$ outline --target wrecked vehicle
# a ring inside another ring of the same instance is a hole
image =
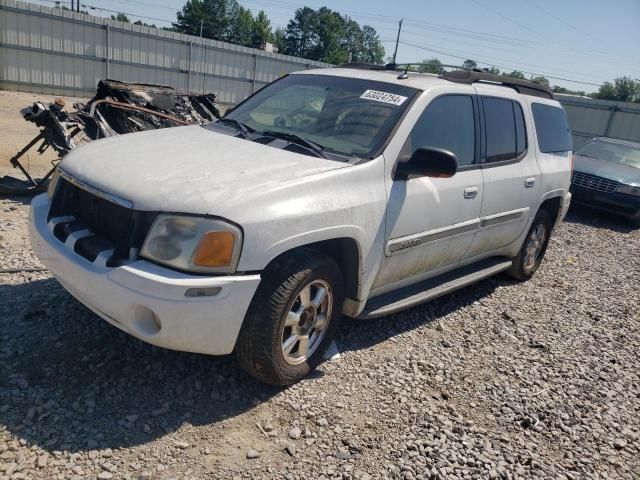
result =
[[[98,83],[96,95],[85,104],[79,103],[73,105],[74,111],[70,112],[64,111],[65,101],[60,97],[48,105],[38,102],[21,110],[22,117],[41,129],[39,134],[9,160],[11,165],[21,171],[25,179],[6,176],[0,179],[0,194],[25,194],[43,191],[59,160],[53,162],[52,167],[43,178],[35,179],[20,161],[21,157],[38,144],[37,152],[42,153],[50,147],[58,154],[60,159],[79,145],[95,140],[139,131],[172,127],[180,125],[202,124],[221,117],[213,94],[199,95],[183,93],[171,87],[142,84],[131,84],[110,80],[103,80]]]
[[[234,353],[242,367],[254,377],[272,385],[289,385],[307,376],[321,361],[338,328],[342,313],[365,320],[391,314],[504,271],[519,280],[528,280],[540,266],[555,225],[564,217],[570,202],[571,136],[564,111],[547,86],[479,72],[455,71],[438,76],[365,66],[304,71],[286,76],[256,92],[217,122],[105,139],[71,152],[64,158],[46,193],[33,199],[29,233],[35,253],[71,294],[109,323],[146,342],[171,349],[217,355]]]

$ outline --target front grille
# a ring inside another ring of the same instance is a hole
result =
[[[574,171],[571,180],[573,184],[580,187],[607,193],[611,193],[616,191],[620,183],[603,177],[584,173],[578,171]]]
[[[92,262],[100,259],[107,266],[115,266],[134,258],[141,246],[155,216],[156,212],[140,212],[117,204],[83,189],[61,177],[52,200],[48,220],[56,238],[80,255]]]

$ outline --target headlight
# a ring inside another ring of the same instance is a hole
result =
[[[49,199],[50,200],[51,200],[54,194],[58,184],[58,182],[60,178],[60,172],[58,168],[56,168],[49,180],[49,182],[47,188],[47,195]]]
[[[144,242],[140,256],[182,270],[198,272],[221,273],[229,273],[235,271],[239,258],[242,241],[242,234],[239,228],[223,221],[202,217],[164,214],[160,214],[155,220]]]
[[[622,193],[636,196],[640,196],[640,186],[636,186],[628,185],[622,184],[624,185],[620,185],[617,189],[618,192]]]

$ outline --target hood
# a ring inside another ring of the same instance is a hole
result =
[[[214,214],[218,205],[241,197],[251,203],[253,191],[260,189],[276,189],[303,177],[345,167],[346,163],[287,151],[212,131],[198,126],[189,126],[147,131],[114,137],[90,143],[73,151],[64,158],[61,167],[65,172],[95,188],[132,202],[136,210],[144,210]]]
[[[585,173],[602,177],[622,183],[640,185],[640,169],[627,165],[611,161],[597,159],[580,155],[574,155],[574,170]]]

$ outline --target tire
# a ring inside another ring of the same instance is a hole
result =
[[[518,280],[523,281],[529,280],[538,269],[544,257],[548,244],[553,224],[551,217],[546,210],[539,210],[534,219],[521,248],[517,255],[513,259],[513,265],[506,273],[510,276]],[[544,236],[538,245],[532,244],[539,235],[541,228]],[[534,246],[537,253],[531,257],[532,250]]]
[[[242,368],[253,377],[265,383],[275,386],[286,386],[297,382],[304,378],[320,364],[326,351],[334,337],[339,325],[344,294],[343,278],[342,273],[335,261],[319,252],[309,249],[301,249],[274,261],[264,272],[262,280],[250,305],[237,341],[234,353]],[[314,300],[321,298],[321,289],[325,289],[325,298],[314,307]],[[306,335],[307,356],[303,345]]]

